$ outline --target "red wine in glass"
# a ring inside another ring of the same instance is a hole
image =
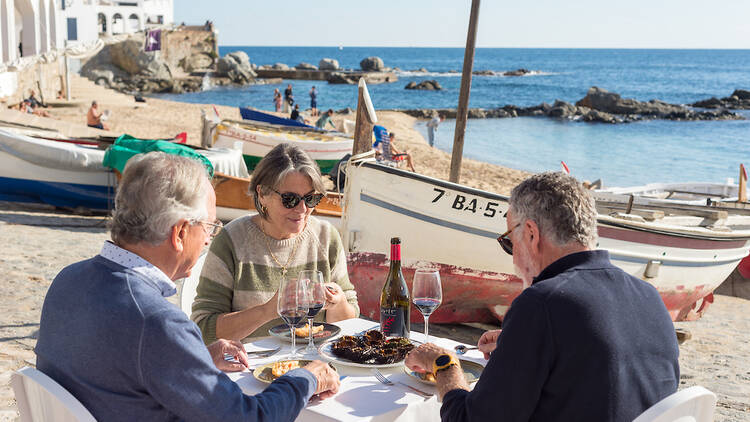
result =
[[[313,319],[324,306],[326,299],[326,289],[322,272],[314,270],[304,270],[299,273],[299,278],[305,282],[307,291],[306,304],[308,309],[307,314],[309,329],[309,337],[308,344],[303,353],[313,354],[318,352],[314,345],[313,334]]]
[[[438,271],[430,270],[420,270],[415,271],[413,282],[413,289],[412,296],[414,304],[423,315],[425,323],[424,330],[427,343],[429,341],[428,329],[429,331],[428,321],[429,317],[442,302],[442,292],[440,276]]]
[[[431,315],[434,311],[441,303],[440,301],[435,299],[429,298],[415,298],[413,302],[417,308],[422,314],[427,316]]]
[[[295,326],[308,314],[307,283],[299,278],[283,278],[278,295],[277,312],[289,327],[292,344],[291,352],[288,358],[295,359],[300,356],[296,350],[296,336],[294,330]]]

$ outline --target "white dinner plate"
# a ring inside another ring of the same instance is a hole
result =
[[[334,324],[326,323],[321,323],[315,322],[314,326],[324,325],[323,331],[314,335],[313,340],[316,344],[336,336],[341,332],[341,328]],[[291,333],[288,325],[284,324],[280,324],[269,329],[269,333],[270,335],[281,339],[288,342],[291,342]],[[303,337],[296,336],[297,342],[303,341],[308,342],[308,336]]]
[[[471,384],[479,380],[484,368],[481,364],[471,361],[461,359],[460,361],[464,376],[468,384]],[[424,374],[417,373],[404,366],[404,371],[410,376],[425,384],[435,386],[437,382],[424,378]]]

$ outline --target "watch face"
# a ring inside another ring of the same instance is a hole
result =
[[[451,360],[450,356],[448,355],[440,355],[435,361],[435,362],[438,367],[448,364]]]

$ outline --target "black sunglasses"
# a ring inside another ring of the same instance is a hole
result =
[[[272,188],[272,190],[280,196],[282,204],[285,208],[290,209],[294,208],[298,205],[300,201],[304,201],[307,208],[313,208],[317,206],[324,196],[323,194],[319,193],[309,193],[303,196],[297,194],[292,192],[288,192],[282,193]]]
[[[508,230],[497,238],[497,240],[500,245],[505,252],[510,255],[513,255],[513,244],[509,236],[510,233],[521,225],[521,223],[518,223],[512,228]]]

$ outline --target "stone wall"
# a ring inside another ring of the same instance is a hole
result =
[[[64,57],[59,57],[48,63],[40,63],[32,64],[22,70],[14,72],[6,71],[8,77],[10,73],[16,73],[14,78],[6,78],[10,81],[15,78],[15,88],[11,87],[4,87],[5,93],[14,92],[2,98],[5,106],[16,105],[29,95],[30,90],[34,90],[37,94],[37,98],[46,102],[56,98],[59,91],[64,89],[64,80],[65,76],[64,61]],[[40,85],[41,87],[41,98],[40,95]]]
[[[199,27],[191,26],[193,27],[177,27],[175,30],[162,33],[162,56],[173,73],[177,70],[182,70],[187,73],[198,70],[213,68],[218,57],[218,46],[216,34],[212,31],[206,30]]]

